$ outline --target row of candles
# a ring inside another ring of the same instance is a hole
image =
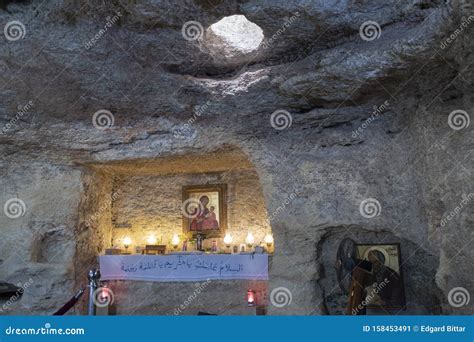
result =
[[[245,239],[246,244],[250,249],[255,244],[255,239],[252,233],[249,231]],[[233,238],[231,234],[227,233],[223,240],[227,248],[230,248],[233,242]],[[272,234],[269,233],[265,235],[264,240],[265,244],[270,248],[274,241]],[[180,242],[178,234],[174,234],[171,241],[171,244],[176,250]],[[129,236],[125,236],[122,241],[125,248],[127,250],[131,244],[132,246],[132,240]],[[147,243],[150,245],[157,245],[157,239],[155,235],[150,235],[147,239]]]
[[[255,243],[255,239],[252,233],[248,231],[245,241],[248,247],[252,247]],[[229,248],[232,244],[233,240],[232,236],[228,233],[224,237],[223,241],[227,248]],[[269,233],[265,235],[264,240],[265,244],[269,247],[272,245],[274,240],[272,234]]]

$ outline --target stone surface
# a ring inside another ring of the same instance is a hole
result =
[[[143,315],[196,315],[201,312],[219,315],[256,315],[256,307],[248,307],[246,300],[247,291],[249,288],[262,293],[267,291],[267,283],[262,281],[239,281],[216,281],[189,283],[163,283],[141,282],[110,281],[110,286],[115,289],[114,305],[109,308],[109,313]]]
[[[26,215],[13,219],[0,213],[0,280],[15,283],[32,282],[21,299],[9,305],[5,312],[15,314],[51,314],[85,282],[85,271],[92,267],[112,236],[110,207],[113,172],[100,166],[149,161],[156,163],[186,155],[213,155],[216,151],[237,150],[246,155],[258,176],[275,241],[275,249],[268,288],[286,287],[292,292],[292,303],[282,308],[269,305],[269,314],[327,314],[341,299],[325,297],[333,278],[322,273],[322,266],[331,264],[333,255],[323,252],[335,245],[341,230],[356,234],[381,232],[417,254],[405,253],[412,295],[428,284],[435,305],[430,310],[427,297],[407,309],[407,315],[424,311],[448,314],[473,314],[473,301],[457,309],[449,305],[448,294],[453,287],[464,287],[473,297],[473,207],[471,202],[450,215],[473,190],[473,124],[456,131],[449,126],[449,113],[463,109],[472,118],[473,57],[472,22],[463,25],[474,12],[469,1],[331,1],[311,2],[285,1],[187,1],[177,6],[175,2],[153,1],[86,3],[68,1],[12,3],[0,10],[0,22],[22,21],[26,31],[24,38],[12,42],[2,35],[0,53],[0,128],[2,207],[10,198],[19,198],[26,203]],[[262,28],[265,38],[254,60],[231,65],[218,64],[198,41],[185,40],[180,30],[187,21],[198,21],[205,29],[226,16],[241,14]],[[381,214],[371,219],[360,216],[359,205],[366,198],[375,198],[381,203]],[[362,40],[358,29],[367,21],[376,21],[382,29],[379,39]],[[92,118],[99,109],[112,112],[113,126],[101,130]],[[278,110],[287,110],[292,125],[278,131],[270,115]],[[130,288],[145,296],[150,291],[159,291],[161,284],[130,284]],[[231,284],[217,284],[214,291],[216,298],[231,290]],[[104,213],[87,228],[86,221],[97,211]],[[244,308],[233,305],[222,313],[243,313]],[[140,312],[140,304],[134,303],[133,308],[120,313]],[[380,114],[373,111],[387,101],[387,106]],[[152,311],[156,306],[146,303],[143,311]],[[245,287],[237,284],[233,297]],[[182,284],[184,293],[194,289]]]
[[[262,243],[266,233],[271,232],[258,177],[254,170],[247,171],[230,171],[224,174],[216,173],[210,174],[206,173],[196,174],[138,177],[130,177],[116,181],[113,189],[120,194],[114,203],[112,211],[113,219],[118,225],[129,224],[132,228],[115,228],[112,236],[113,244],[122,247],[122,241],[125,236],[131,237],[133,241],[132,250],[137,246],[144,246],[148,237],[153,235],[170,249],[172,248],[171,241],[174,234],[181,236],[181,242],[184,238],[182,215],[182,186],[205,184],[227,184],[227,198],[225,199],[227,207],[227,227],[226,232],[232,235],[234,245],[245,243],[245,238],[249,230],[253,233],[256,245]],[[224,249],[223,237],[216,239],[219,249]]]

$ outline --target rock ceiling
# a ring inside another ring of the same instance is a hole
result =
[[[388,100],[402,103],[405,93],[424,95],[439,93],[450,79],[454,93],[467,90],[471,85],[456,78],[456,74],[473,75],[466,55],[472,53],[472,42],[461,37],[448,49],[440,49],[442,38],[457,28],[460,20],[473,9],[462,1],[356,1],[342,0],[307,2],[295,1],[184,1],[178,7],[174,1],[112,1],[102,4],[71,1],[6,1],[0,15],[0,22],[20,21],[25,27],[24,38],[12,41],[3,38],[0,53],[0,120],[3,125],[10,123],[20,109],[31,103],[31,107],[0,136],[4,156],[20,153],[31,158],[49,154],[50,158],[86,162],[133,158],[133,151],[141,151],[143,157],[154,156],[147,150],[163,152],[203,147],[202,138],[227,143],[234,139],[261,138],[279,134],[269,123],[270,114],[278,109],[292,113],[293,134],[304,128],[305,134],[316,134],[324,129],[367,116],[373,106]],[[261,28],[265,36],[264,46],[250,59],[234,60],[228,65],[217,61],[200,40],[183,39],[182,24],[195,20],[205,29],[222,18],[239,13]],[[106,131],[94,129],[91,116],[99,110],[106,110],[113,114],[114,125]],[[360,38],[361,23],[374,21],[381,27],[376,40]],[[205,112],[179,140],[173,133],[179,130],[203,108]],[[437,83],[431,79],[435,72]]]

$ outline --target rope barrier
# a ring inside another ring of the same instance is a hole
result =
[[[58,310],[52,315],[63,315],[69,311],[79,300],[81,298],[85,291],[85,288],[81,288],[71,299]]]
[[[69,311],[80,299],[84,293],[86,288],[89,288],[88,313],[90,315],[95,315],[95,308],[96,310],[94,299],[95,292],[100,285],[100,271],[97,269],[91,269],[88,274],[89,285],[83,287],[66,303],[52,315],[63,315]]]

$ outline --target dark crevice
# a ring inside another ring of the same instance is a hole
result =
[[[334,142],[322,144],[320,146],[321,148],[336,147],[347,147],[359,145],[363,143],[365,141],[363,140],[359,140],[355,141],[348,141]]]
[[[171,133],[172,132],[159,130],[160,131],[149,132],[143,137],[133,137],[127,141],[116,142],[114,143],[109,143],[107,147],[106,148],[98,149],[91,151],[91,154],[97,153],[112,149],[117,146],[121,146],[134,144],[135,142],[148,140],[151,137],[156,135],[171,134]]]
[[[391,130],[387,130],[386,133],[390,135],[393,135],[391,134],[395,135],[400,133],[404,130],[400,129],[389,129]]]
[[[30,0],[0,0],[0,8],[8,12],[8,6],[11,4],[17,3],[22,4],[28,4],[32,1]]]
[[[418,0],[418,3],[414,4],[414,7],[422,10],[431,9],[438,6],[442,3],[442,1],[434,0],[436,1],[430,0]]]
[[[203,79],[224,80],[228,80],[236,77],[246,71],[250,69],[255,70],[261,68],[261,64],[257,63],[251,63],[235,67],[220,67],[209,64],[207,65],[192,66],[187,65],[167,64],[162,64],[162,69],[167,72],[171,74],[191,76],[197,78]]]

